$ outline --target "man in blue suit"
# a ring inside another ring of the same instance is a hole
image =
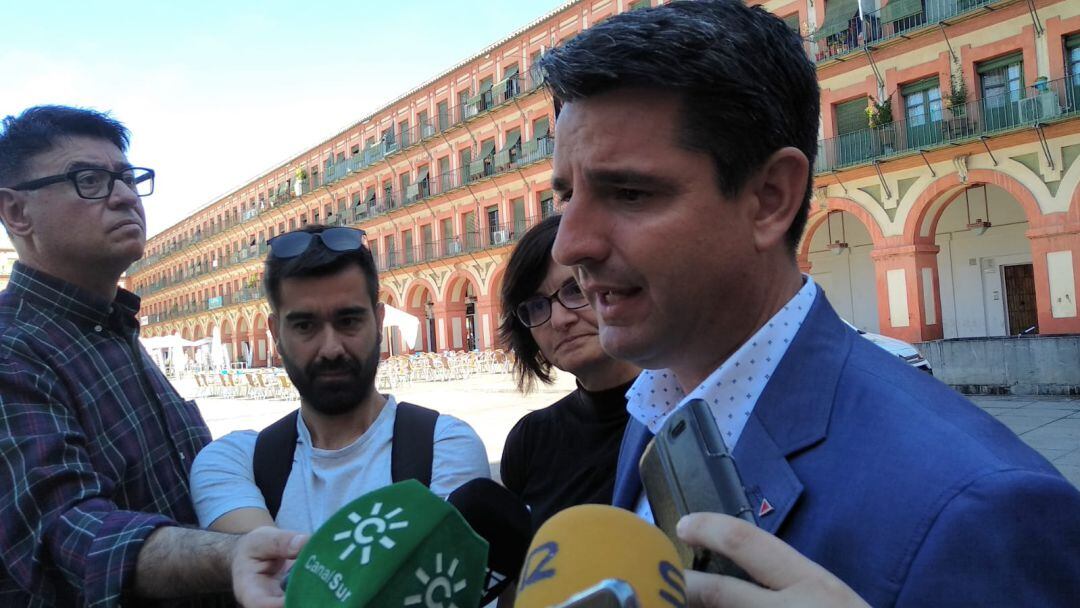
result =
[[[627,394],[631,421],[624,438],[614,502],[651,519],[636,468],[642,449],[670,412],[691,399],[705,399],[734,454],[760,525],[833,574],[871,605],[1080,605],[1080,492],[1007,429],[939,382],[890,356],[843,325],[814,281],[800,273],[794,253],[807,219],[818,136],[819,96],[815,71],[805,55],[800,38],[775,17],[734,0],[677,3],[608,18],[540,59],[558,112],[552,186],[565,207],[553,255],[557,262],[574,266],[600,321],[600,341],[607,352],[647,369]],[[733,585],[729,579],[694,577],[690,587]],[[755,578],[774,590],[766,575]]]

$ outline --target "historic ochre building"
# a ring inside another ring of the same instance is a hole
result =
[[[773,0],[758,2],[802,33],[822,86],[822,129],[812,214],[799,254],[800,265],[820,283],[841,315],[856,326],[914,342],[954,337],[1080,333],[1077,302],[1080,262],[1080,3],[1064,0],[861,0]],[[550,99],[532,65],[542,52],[610,14],[650,4],[622,0],[573,1],[252,181],[151,239],[146,258],[131,269],[128,284],[143,296],[144,336],[179,333],[192,340],[219,333],[234,358],[265,366],[272,357],[260,276],[268,238],[311,222],[362,226],[380,267],[383,300],[423,320],[419,349],[494,348],[499,314],[498,293],[510,248],[527,227],[555,210],[549,186],[554,120]],[[392,335],[396,353],[405,347]]]

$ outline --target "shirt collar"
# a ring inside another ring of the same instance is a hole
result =
[[[702,399],[708,403],[729,448],[733,448],[758,399],[804,320],[817,293],[817,286],[810,277],[805,275],[803,286],[785,305],[702,382],[687,395],[682,389],[671,369],[645,370],[627,392],[627,409],[631,416],[657,434],[671,412],[693,399]]]
[[[65,317],[101,325],[131,326],[138,327],[136,318],[141,302],[139,296],[119,287],[115,299],[111,302],[73,284],[16,261],[11,272],[8,288],[32,301],[36,307],[43,310],[47,309]]]

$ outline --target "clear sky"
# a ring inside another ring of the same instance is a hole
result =
[[[566,0],[389,0],[328,0],[307,2],[276,0],[104,0],[97,2],[66,0],[0,0],[0,24],[0,115],[10,115],[34,104],[59,103],[110,111],[133,131],[130,162],[157,170],[156,192],[145,200],[149,235],[155,234],[282,161],[326,139],[390,101],[563,4]]]

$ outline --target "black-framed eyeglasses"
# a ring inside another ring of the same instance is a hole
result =
[[[36,190],[52,184],[70,181],[81,198],[92,200],[108,199],[111,195],[116,181],[120,180],[131,190],[141,198],[153,194],[155,173],[152,169],[140,167],[131,167],[118,172],[100,168],[89,168],[73,170],[66,173],[37,179],[21,183],[12,187],[13,190],[24,191]]]
[[[557,300],[566,310],[573,310],[583,308],[589,304],[588,300],[576,281],[571,279],[549,296],[537,295],[526,300],[517,306],[515,313],[518,319],[528,328],[533,328],[541,325],[551,319],[552,309],[552,301]]]
[[[280,259],[285,259],[295,257],[307,250],[314,240],[321,242],[326,248],[336,252],[341,252],[359,249],[363,245],[366,232],[361,229],[346,227],[331,227],[318,232],[295,231],[282,234],[268,240],[271,255]]]

